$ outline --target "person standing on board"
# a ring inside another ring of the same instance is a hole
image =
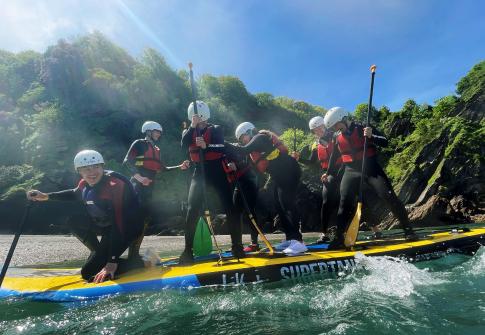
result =
[[[233,146],[232,150],[238,151],[244,155],[249,155],[253,163],[260,173],[268,172],[275,185],[275,193],[274,193],[276,208],[280,218],[281,224],[287,239],[276,248],[288,254],[295,254],[305,252],[307,249],[303,242],[297,219],[297,211],[295,207],[295,199],[300,180],[301,172],[299,164],[293,157],[289,156],[287,147],[281,142],[276,134],[267,130],[262,130],[255,133],[255,126],[249,122],[245,122],[240,125],[242,135],[240,139],[242,146]]]
[[[44,193],[37,190],[31,190],[27,192],[27,199],[35,201],[57,200],[62,201],[81,201],[85,206],[89,215],[87,221],[71,224],[70,229],[77,238],[91,250],[91,254],[86,263],[82,266],[81,273],[83,279],[99,283],[109,278],[113,279],[115,274],[124,272],[132,268],[145,266],[141,260],[130,262],[119,258],[128,247],[140,234],[143,228],[143,222],[140,218],[140,204],[133,186],[126,177],[116,172],[104,170],[104,159],[99,152],[92,150],[83,150],[74,157],[74,167],[82,178],[76,188],[63,190],[58,192]],[[101,234],[101,241],[97,240],[97,233]]]
[[[123,164],[132,174],[131,181],[140,199],[144,221],[144,228],[141,236],[129,247],[129,258],[139,257],[139,251],[144,236],[144,232],[153,219],[151,214],[152,210],[152,198],[156,175],[163,171],[168,171],[168,168],[162,162],[160,149],[156,144],[160,138],[163,131],[162,127],[159,123],[152,121],[146,121],[142,126],[141,131],[145,137],[134,141],[131,145],[124,159]],[[185,161],[179,165],[181,170],[187,169],[189,165],[189,161]]]
[[[256,229],[250,221],[246,212],[242,197],[244,196],[253,217],[257,218],[255,209],[258,199],[258,172],[256,171],[249,155],[242,154],[236,150],[231,150],[234,146],[239,147],[243,142],[243,138],[247,136],[251,129],[249,129],[251,124],[246,122],[239,125],[235,131],[235,135],[237,142],[226,146],[226,152],[232,163],[233,173],[229,175],[230,181],[235,184],[236,179],[239,185],[234,185],[233,201],[236,210],[239,214],[241,223],[248,222],[250,228],[251,244],[244,248],[244,252],[254,252],[260,249],[258,241],[258,233]]]
[[[333,107],[326,114],[324,118],[324,126],[336,133],[336,144],[344,166],[344,171],[340,185],[340,202],[337,217],[337,237],[331,244],[330,248],[340,248],[344,246],[344,234],[351,221],[356,209],[359,186],[362,174],[362,164],[364,145],[364,136],[368,137],[367,142],[364,182],[375,191],[379,198],[385,202],[399,221],[404,231],[406,239],[414,241],[417,237],[411,225],[404,205],[397,197],[388,178],[377,160],[377,147],[384,147],[388,145],[388,139],[371,127],[365,127],[349,119],[346,111],[340,107]],[[321,177],[327,181],[329,176],[335,175],[335,160],[337,155],[332,156],[328,172]]]
[[[324,176],[327,172],[329,165],[330,158],[334,150],[335,145],[333,142],[333,133],[325,128],[324,123],[324,118],[321,116],[314,116],[309,122],[309,129],[315,136],[316,141],[311,145],[310,157],[303,159],[299,153],[295,153],[295,158],[300,162],[304,164],[313,164],[318,162],[322,170]],[[339,189],[342,173],[337,172],[334,176],[329,176],[322,180],[322,201],[320,217],[321,219],[322,234],[316,243],[325,243],[330,242],[328,235],[328,230],[331,217],[337,211],[340,198],[339,193]],[[336,170],[340,168],[342,160],[338,152],[336,153],[339,157],[335,161]]]
[[[226,172],[225,147],[222,127],[207,122],[210,117],[210,110],[207,104],[202,101],[197,101],[197,114],[195,114],[193,103],[188,106],[188,118],[191,122],[190,127],[183,132],[181,143],[183,149],[188,150],[191,162],[196,166],[191,180],[188,197],[188,207],[185,224],[185,248],[179,260],[181,264],[189,264],[193,262],[193,243],[197,220],[201,214],[204,194],[203,193],[203,181],[207,185],[212,187],[216,191],[223,206],[224,211],[226,215],[232,242],[232,253],[235,258],[242,258],[246,255],[243,250],[241,227],[237,213],[234,208],[232,201],[232,190],[227,178]],[[203,150],[204,162],[202,163],[199,156],[199,150]],[[203,176],[200,164],[204,164],[205,175]]]

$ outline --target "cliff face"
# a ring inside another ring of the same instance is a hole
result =
[[[397,147],[399,151],[390,160],[386,170],[393,176],[399,197],[407,204],[411,219],[418,226],[426,226],[450,223],[483,222],[485,221],[485,101],[485,67],[483,62],[473,68],[468,75],[459,82],[457,91],[461,96],[441,99],[433,109],[429,117],[418,121],[413,125],[417,128]],[[398,223],[388,214],[381,224],[383,228],[393,227]],[[389,127],[393,130],[400,128],[403,132],[408,130],[401,127],[403,120],[397,120]],[[399,166],[403,167],[399,173],[394,173]],[[399,136],[404,134],[394,133]]]

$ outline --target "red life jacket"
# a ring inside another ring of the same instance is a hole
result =
[[[256,166],[259,172],[264,173],[268,167],[269,161],[275,159],[281,154],[288,154],[288,149],[279,139],[276,135],[272,134],[266,134],[271,137],[273,148],[270,153],[266,153],[254,152],[250,153],[250,157],[253,162]]]
[[[337,143],[341,156],[343,162],[346,163],[362,160],[363,156],[364,144],[363,127],[359,126],[354,126],[353,130],[350,136],[344,135],[342,131],[337,137]],[[366,157],[371,157],[376,155],[376,148],[371,139],[367,139]]]
[[[251,166],[247,165],[241,169],[238,168],[235,172],[228,167],[228,163],[233,162],[231,163],[236,163],[232,161],[230,161],[226,158],[224,158],[223,160],[222,158],[222,163],[223,169],[226,174],[227,179],[229,183],[232,183],[239,179],[250,170]]]
[[[135,165],[138,167],[142,167],[148,170],[157,172],[161,171],[163,165],[160,158],[160,151],[159,147],[153,144],[148,141],[145,141],[147,147],[143,155],[144,156],[137,156],[135,159]]]
[[[200,148],[196,144],[196,131],[194,131],[192,137],[192,142],[189,147],[189,153],[191,161],[196,162],[200,162],[199,156],[199,152]],[[211,151],[208,146],[204,152],[204,160],[214,160],[222,158],[223,154],[219,152]],[[202,136],[204,140],[207,145],[211,144],[211,134],[213,129],[213,125],[209,125]]]
[[[330,141],[326,146],[320,143],[318,145],[317,149],[318,159],[320,162],[322,169],[328,169],[330,158],[331,155],[334,149],[334,145],[333,141]],[[335,162],[336,165],[340,165],[342,162],[342,157],[339,157]]]

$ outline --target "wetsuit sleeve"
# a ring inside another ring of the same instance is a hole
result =
[[[312,165],[318,162],[318,156],[317,149],[313,147],[315,146],[313,145],[308,145],[301,150],[300,155],[299,162],[305,165]]]
[[[249,143],[244,146],[236,147],[238,151],[244,154],[249,154],[253,152],[266,152],[272,149],[272,145],[271,141],[267,135],[262,134],[258,134],[253,137]]]
[[[372,140],[374,144],[380,147],[387,147],[388,145],[388,140],[381,132],[376,129],[372,127]]]
[[[205,151],[207,151],[225,153],[225,147],[224,142],[225,144],[222,127],[215,125],[212,131],[211,138],[211,143],[208,143],[206,148]]]
[[[192,139],[195,128],[189,127],[188,129],[184,130],[182,134],[181,145],[183,149],[188,149],[188,148],[192,142]]]
[[[131,173],[133,175],[137,173],[139,173],[139,171],[135,164],[137,155],[138,156],[144,154],[143,142],[138,140],[137,140],[132,143],[124,159],[123,164]]]
[[[81,186],[83,182],[82,180],[81,180],[76,188],[72,189],[68,189],[55,192],[45,193],[49,195],[49,200],[62,201],[77,201],[81,200]]]
[[[328,168],[326,174],[332,176],[337,174],[338,170],[336,164],[337,159],[341,156],[340,152],[338,149],[336,141],[336,136],[335,136],[330,140],[332,141],[334,145],[334,149],[331,154],[329,159],[329,163]]]

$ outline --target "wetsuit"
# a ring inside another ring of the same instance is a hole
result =
[[[123,162],[123,163],[133,175],[138,173],[143,177],[149,178],[152,182],[147,186],[143,186],[142,184],[132,177],[131,180],[137,192],[140,197],[141,203],[145,210],[148,210],[148,204],[151,200],[153,192],[154,181],[156,174],[165,169],[165,165],[161,162],[160,149],[151,140],[145,139],[138,139],[132,143]]]
[[[197,220],[203,213],[204,208],[202,208],[204,196],[203,191],[203,178],[200,164],[199,149],[195,143],[196,136],[202,136],[208,146],[203,151],[204,158],[205,182],[207,186],[212,186],[218,195],[226,215],[232,242],[232,248],[233,252],[242,257],[244,253],[242,251],[242,243],[241,226],[239,222],[237,213],[234,209],[232,201],[232,190],[223,165],[223,161],[225,150],[222,128],[216,125],[210,124],[198,134],[195,128],[190,127],[183,132],[181,143],[182,148],[189,151],[189,155],[192,162],[195,166],[190,185],[188,199],[188,206],[185,224],[185,250],[182,257],[192,256],[193,242]]]
[[[118,259],[127,248],[131,242],[137,238],[142,230],[143,224],[139,217],[140,209],[139,202],[135,192],[128,179],[122,175],[112,171],[105,171],[101,180],[96,185],[91,186],[82,179],[76,188],[56,192],[48,193],[50,200],[75,201],[83,201],[88,214],[88,220],[72,221],[69,227],[73,234],[91,250],[91,255],[80,271],[84,279],[89,280],[95,275],[109,262],[119,264],[117,273],[122,273],[134,267],[141,267],[144,263],[128,262]],[[101,233],[101,241],[97,240],[97,233]]]
[[[336,136],[336,141],[344,167],[344,171],[340,185],[340,200],[339,209],[337,215],[337,239],[336,244],[343,243],[343,235],[351,221],[356,209],[357,199],[359,191],[361,177],[364,142],[364,128],[362,125],[352,122],[346,131],[342,132]],[[383,200],[389,207],[392,213],[397,217],[406,233],[410,235],[414,233],[411,227],[406,210],[403,204],[397,197],[389,180],[377,160],[377,146],[385,147],[388,143],[387,139],[377,131],[373,129],[372,136],[367,142],[367,146],[365,164],[365,176],[364,181],[367,186],[373,189],[381,200]],[[331,165],[329,174],[335,173],[332,165],[336,159],[332,157],[330,164]]]
[[[338,209],[340,197],[339,190],[341,178],[344,170],[340,170],[341,162],[341,158],[336,156],[335,163],[336,172],[334,176],[329,176],[325,182],[322,182],[322,202],[320,215],[321,221],[322,233],[327,235],[330,222],[331,219]],[[326,173],[329,165],[330,158],[334,150],[334,144],[331,136],[327,136],[320,139],[312,145],[310,155],[307,159],[300,157],[300,162],[304,164],[318,163],[322,169],[322,173]]]
[[[156,174],[166,169],[165,165],[161,162],[161,156],[159,147],[149,139],[138,139],[132,143],[124,159],[123,163],[134,176],[137,173],[144,177],[148,178],[153,181],[146,187],[133,177],[130,180],[134,187],[140,199],[142,215],[144,219],[144,228],[140,237],[130,246],[129,255],[130,258],[138,256],[139,250],[143,239],[144,231],[150,224],[152,221],[152,205],[151,205]]]
[[[244,222],[248,224],[250,228],[251,242],[254,246],[258,244],[258,233],[254,226],[250,221],[245,209],[241,193],[242,192],[248,204],[249,209],[253,217],[257,222],[256,210],[255,210],[258,199],[258,175],[254,168],[250,159],[249,155],[242,155],[237,151],[230,149],[241,145],[234,143],[226,146],[226,152],[228,159],[236,164],[237,171],[230,174],[229,178],[234,190],[233,193],[233,201],[234,207],[240,218],[241,226]],[[237,178],[238,183],[234,182]]]
[[[266,132],[261,132],[254,136],[248,144],[240,147],[232,147],[236,150],[239,150],[242,154],[249,155],[260,173],[266,172],[269,174],[275,185],[274,195],[276,208],[280,218],[281,224],[286,236],[286,240],[297,240],[302,241],[302,236],[299,230],[298,217],[295,205],[295,200],[301,176],[301,170],[299,164],[295,159],[288,155],[286,147],[277,139],[276,135]]]

